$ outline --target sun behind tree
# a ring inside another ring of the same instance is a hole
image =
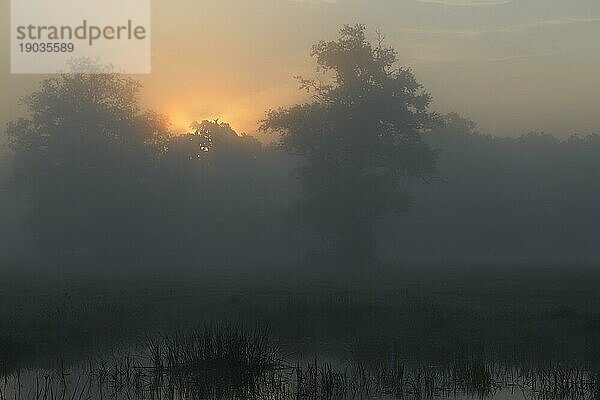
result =
[[[396,50],[384,46],[382,38],[374,45],[367,40],[364,25],[344,26],[337,41],[321,42],[312,47],[312,56],[316,59],[319,71],[333,75],[329,82],[300,78],[301,87],[313,94],[313,100],[308,103],[270,111],[261,126],[261,130],[280,135],[280,143],[288,152],[302,156],[307,160],[299,175],[304,191],[297,213],[299,219],[308,221],[322,234],[334,236],[337,240],[339,254],[347,261],[362,263],[372,261],[375,256],[375,243],[374,236],[377,219],[383,215],[408,209],[410,197],[401,184],[402,178],[423,176],[435,172],[436,153],[422,141],[422,134],[436,125],[438,118],[436,114],[429,111],[431,97],[416,80],[410,69],[396,67],[397,55]]]

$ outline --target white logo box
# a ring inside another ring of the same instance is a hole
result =
[[[15,74],[47,74],[77,72],[93,73],[104,72],[109,68],[114,72],[128,74],[146,74],[151,72],[151,0],[11,0],[11,72]],[[88,66],[86,70],[72,70],[72,61],[81,59],[92,60],[92,63],[82,63]]]

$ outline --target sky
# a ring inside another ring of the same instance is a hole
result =
[[[334,40],[343,24],[364,23],[374,39],[376,30],[381,31],[389,45],[397,49],[401,65],[409,66],[434,98],[433,109],[440,112],[456,111],[474,120],[482,132],[503,136],[514,136],[537,130],[564,137],[574,133],[586,134],[600,131],[600,0],[196,0],[152,0],[152,74],[134,76],[143,82],[142,100],[145,106],[169,115],[176,130],[184,131],[191,121],[216,118],[229,122],[237,131],[253,134],[267,110],[306,100],[306,94],[298,90],[295,75],[310,77],[315,74],[310,52],[311,45],[320,40]],[[10,0],[0,0],[0,121],[2,125],[22,112],[17,100],[35,88],[42,76],[10,75],[9,51]]]

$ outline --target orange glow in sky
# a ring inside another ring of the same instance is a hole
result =
[[[191,122],[206,119],[228,122],[238,133],[254,134],[268,109],[288,106],[307,99],[307,93],[299,91],[294,76],[315,77],[314,60],[310,57],[311,46],[321,40],[334,40],[343,24],[365,23],[373,40],[378,29],[385,35],[386,42],[398,51],[400,63],[413,69],[417,78],[432,93],[434,110],[443,113],[455,111],[473,119],[484,133],[514,136],[537,130],[561,136],[597,132],[600,122],[597,105],[600,101],[600,80],[597,73],[600,62],[600,40],[589,40],[600,36],[600,2],[592,0],[538,0],[526,1],[470,0],[358,1],[336,0],[188,0],[160,1],[152,1],[152,74],[133,76],[143,84],[141,99],[145,106],[170,117],[175,131],[186,132]],[[17,99],[36,89],[40,76],[9,75],[9,61],[0,64],[0,126],[20,115]],[[9,26],[9,0],[0,0],[0,21]],[[0,48],[2,54],[9,54],[8,30],[3,30]]]

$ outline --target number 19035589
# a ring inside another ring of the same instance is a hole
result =
[[[74,43],[20,43],[19,48],[22,53],[72,53],[75,49]]]

